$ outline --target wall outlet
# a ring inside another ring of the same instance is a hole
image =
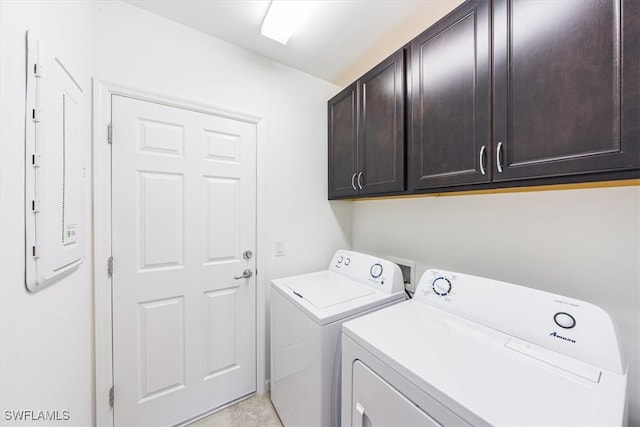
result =
[[[285,242],[283,241],[276,241],[275,244],[275,256],[277,257],[281,257],[285,255]]]
[[[392,256],[386,256],[389,260],[395,263],[400,267],[403,277],[404,284],[405,288],[408,292],[414,293],[417,284],[416,279],[416,265],[415,261],[408,260]]]

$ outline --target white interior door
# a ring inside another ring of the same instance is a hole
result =
[[[254,124],[115,95],[112,99],[112,243],[114,262],[113,287],[113,319],[114,425],[172,425],[256,391],[255,277],[234,279],[248,269],[255,271],[255,256],[245,260],[243,253],[256,248],[256,128]]]

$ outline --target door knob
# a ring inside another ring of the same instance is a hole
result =
[[[236,280],[243,279],[247,279],[252,277],[253,276],[253,272],[252,269],[246,269],[242,272],[244,273],[240,276],[234,276],[235,281]]]

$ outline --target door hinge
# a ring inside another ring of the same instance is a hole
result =
[[[107,264],[107,268],[108,276],[111,277],[112,277],[113,273],[113,258],[111,255],[108,259]]]
[[[109,391],[109,404],[112,409],[114,406],[114,387],[112,386]]]
[[[112,123],[109,123],[108,125],[107,134],[108,140],[108,144],[112,144],[113,134],[113,130]]]

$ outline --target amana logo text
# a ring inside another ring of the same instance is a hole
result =
[[[555,337],[559,339],[561,339],[572,343],[576,343],[577,342],[573,339],[569,338],[559,335],[555,332],[552,332],[550,335],[550,336]]]

